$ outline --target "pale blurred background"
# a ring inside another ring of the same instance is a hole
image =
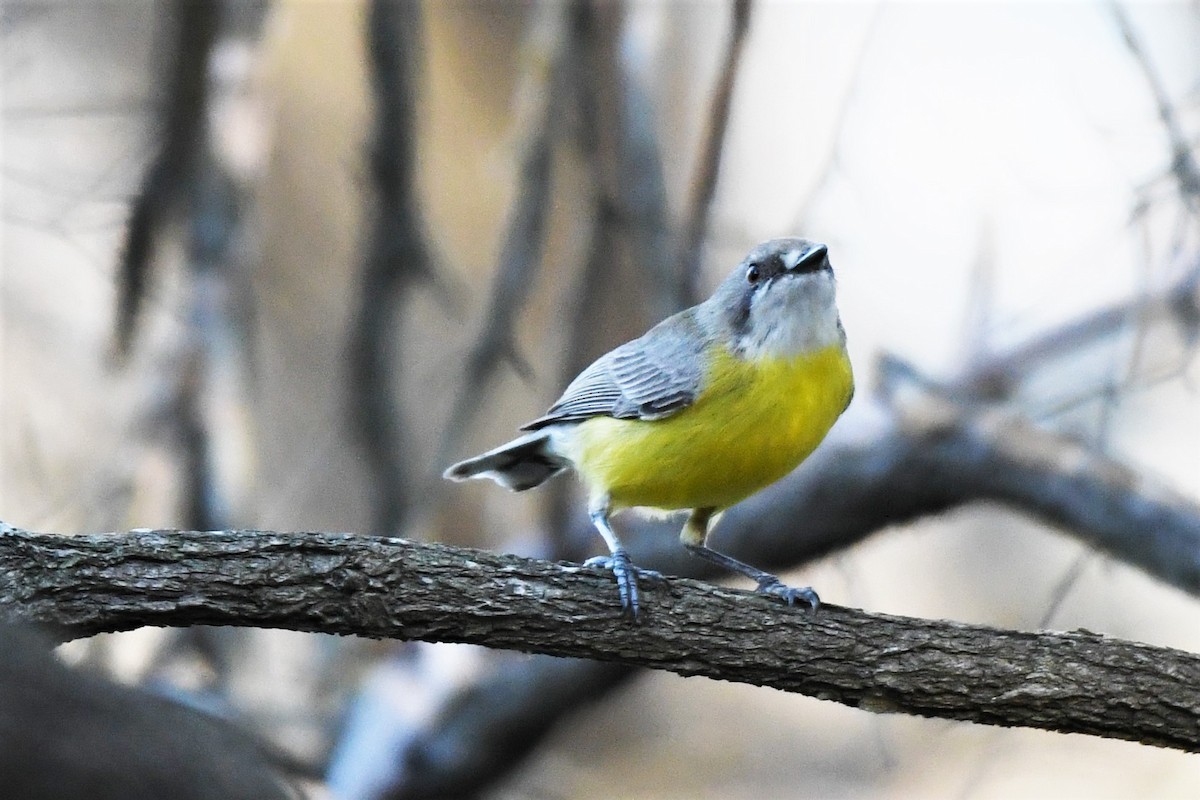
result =
[[[701,268],[705,293],[759,240],[797,234],[829,243],[860,391],[838,431],[870,435],[877,356],[892,352],[933,380],[952,380],[973,358],[1012,347],[1092,309],[1170,287],[1200,255],[1199,198],[1181,194],[1146,65],[1160,81],[1190,146],[1200,137],[1200,5],[1188,1],[1124,6],[1146,59],[1131,53],[1111,5],[1072,3],[754,3],[736,80]],[[185,526],[186,469],[160,419],[195,308],[178,233],[164,233],[131,353],[123,364],[112,356],[117,263],[132,199],[155,152],[172,6],[137,1],[4,3],[2,35],[2,194],[0,520],[34,530],[64,533]],[[247,289],[225,303],[240,310],[203,391],[226,526],[375,532],[370,479],[346,409],[348,335],[354,326],[371,187],[367,153],[372,116],[364,2],[278,0],[215,49],[211,68],[221,79],[207,111],[216,157],[242,197],[237,252]],[[484,793],[495,798],[1022,797],[1196,797],[1200,763],[1184,754],[1095,738],[877,715],[778,691],[649,673],[561,722],[523,764]],[[403,457],[420,484],[446,465],[434,463],[483,317],[519,182],[523,130],[515,97],[545,53],[530,44],[531,23],[547,6],[460,1],[421,4],[416,175],[422,220],[438,282],[414,285],[397,304],[397,384],[409,439]],[[790,576],[842,606],[1024,629],[1079,629],[1200,652],[1200,602],[1013,510],[982,505],[884,532]],[[156,630],[69,645],[64,657],[105,668],[122,680],[218,694],[227,713],[322,775],[337,748],[347,704],[380,661],[396,664],[392,646],[258,631],[212,645],[225,656],[207,660]],[[1075,435],[1195,500],[1200,498],[1200,367],[1176,336],[1131,329],[1037,374],[1009,403],[1040,425]],[[555,146],[546,253],[515,332],[530,378],[502,366],[450,457],[500,443],[559,394],[590,226],[588,167],[569,117]],[[727,3],[630,2],[618,27],[621,61],[646,95],[662,158],[669,239],[679,232],[731,20]],[[477,485],[427,490],[396,533],[527,553],[546,553],[542,498]],[[492,667],[480,650],[446,647],[443,654],[404,655],[413,721]],[[652,322],[643,287],[623,272],[610,278],[633,306],[588,331],[593,356]]]

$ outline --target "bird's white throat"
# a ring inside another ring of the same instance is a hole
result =
[[[738,344],[739,351],[747,358],[787,358],[818,350],[842,342],[844,337],[839,321],[834,277],[829,271],[801,274],[785,274],[773,280],[771,285],[756,293],[750,309],[749,322]]]

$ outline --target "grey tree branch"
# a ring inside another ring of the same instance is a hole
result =
[[[725,55],[711,101],[697,166],[697,172],[689,195],[683,235],[679,245],[677,274],[681,307],[692,305],[702,299],[700,284],[700,268],[704,242],[708,227],[710,207],[715,193],[738,67],[749,27],[751,12],[751,0],[734,0],[732,8],[732,23]]]
[[[176,49],[167,84],[165,103],[161,111],[161,145],[131,205],[130,218],[117,267],[117,301],[115,329],[115,354],[120,360],[127,356],[132,346],[140,307],[150,279],[155,241],[183,198],[195,188],[195,171],[205,135],[204,124],[208,95],[207,71],[210,53],[219,33],[221,8],[218,4],[176,0],[174,4]]]
[[[632,677],[643,673],[635,667],[617,663],[537,655],[519,659],[499,659],[480,680],[457,693],[428,725],[422,726],[397,760],[392,781],[380,800],[438,800],[449,797],[475,797],[497,782],[500,777],[521,766],[531,751],[546,738],[563,718],[590,702],[601,699]]]
[[[1174,283],[1162,290],[1146,297],[1136,297],[1099,308],[1044,333],[1007,352],[979,360],[968,369],[965,374],[949,387],[949,391],[976,398],[995,399],[1008,397],[1019,384],[1034,371],[1055,360],[1070,357],[1087,347],[1119,333],[1139,321],[1172,320],[1178,325],[1185,340],[1192,343],[1200,330],[1200,257],[1193,259],[1193,265]]]
[[[1096,735],[1200,752],[1200,656],[1087,633],[1026,633],[957,623],[890,616],[831,606],[812,613],[779,605],[766,598],[677,578],[644,581],[644,621],[638,626],[621,621],[610,576],[604,571],[449,546],[344,534],[319,533],[146,531],[65,537],[6,528],[0,536],[0,614],[7,622],[41,622],[67,638],[145,626],[236,625],[433,641],[467,642],[500,648],[604,660],[777,688],[872,710]]]
[[[567,94],[565,61],[567,9],[551,2],[534,8],[525,43],[525,66],[517,93],[516,114],[521,142],[518,194],[511,209],[504,241],[492,287],[487,314],[482,328],[466,360],[463,382],[445,428],[434,465],[438,473],[456,455],[459,441],[474,418],[495,375],[507,361],[528,381],[533,372],[520,353],[514,332],[519,318],[528,300],[542,260],[549,218],[552,177],[552,145],[557,135],[557,119],[562,116]]]
[[[1177,178],[1181,198],[1186,207],[1194,210],[1200,197],[1200,168],[1192,153],[1192,148],[1162,80],[1153,67],[1149,57],[1142,45],[1123,7],[1114,0],[1110,4],[1114,18],[1127,47],[1144,74],[1154,97],[1158,112],[1168,137],[1172,157],[1171,170]]]
[[[416,55],[418,45],[419,7],[394,0],[372,0],[366,25],[372,92],[375,102],[370,164],[376,205],[369,217],[356,317],[347,348],[350,418],[369,465],[374,491],[374,529],[385,533],[401,529],[413,504],[413,478],[411,467],[401,455],[408,450],[409,432],[399,398],[400,359],[396,312],[419,282],[437,285],[437,277],[423,230],[416,187]]]

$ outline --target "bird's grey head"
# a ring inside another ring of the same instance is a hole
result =
[[[835,302],[835,281],[825,245],[800,238],[783,238],[767,241],[755,247],[701,307],[701,313],[709,324],[714,324],[736,352],[748,357],[763,356],[788,357],[845,341]]]

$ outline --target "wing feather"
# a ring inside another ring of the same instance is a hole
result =
[[[693,404],[702,387],[701,349],[704,341],[688,311],[664,321],[642,337],[620,346],[598,359],[573,380],[556,403],[541,417],[522,426],[522,430],[532,430],[556,423],[578,421],[597,416],[610,416],[615,418],[652,420],[667,417]]]

